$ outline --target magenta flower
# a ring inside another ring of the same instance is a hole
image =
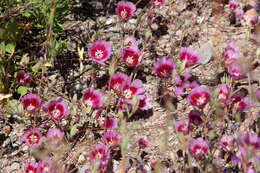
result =
[[[238,20],[242,20],[244,15],[244,11],[241,9],[236,9],[235,11],[235,15]]]
[[[134,95],[138,97],[138,98],[142,98],[144,97],[145,89],[141,80],[137,79],[135,79],[135,80],[128,84],[123,88],[123,94],[124,98],[130,101],[133,101],[130,99],[132,99]]]
[[[48,131],[46,136],[47,138],[48,139],[52,141],[58,141],[62,139],[64,137],[65,133],[59,129],[57,128],[50,128]]]
[[[179,54],[179,58],[184,61],[186,62],[186,67],[190,67],[197,64],[199,62],[200,58],[199,54],[192,49],[190,48],[181,48]]]
[[[200,117],[204,114],[203,113],[197,110],[192,110],[191,112],[190,110],[189,117],[189,123],[191,123],[197,126],[201,125],[203,122],[202,118]]]
[[[187,99],[188,99],[189,104],[196,106],[202,109],[203,108],[204,108],[209,101],[210,99],[210,93],[209,89],[205,86],[200,86],[192,90],[190,94],[189,94]]]
[[[88,49],[88,56],[94,61],[100,64],[104,64],[105,61],[110,58],[111,54],[111,44],[103,40],[98,40],[94,42]]]
[[[138,47],[136,46],[138,46],[138,42],[134,36],[132,35],[126,35],[124,38],[124,45],[131,46],[129,47],[134,46]]]
[[[230,97],[231,91],[231,90],[228,86],[227,84],[220,84],[215,88],[219,89],[218,97],[218,101],[222,103],[227,103]]]
[[[53,120],[58,121],[62,119],[68,115],[69,114],[69,110],[67,101],[66,101],[63,99],[59,97],[54,100],[48,102],[43,105],[43,110],[50,115]]]
[[[260,101],[260,89],[259,87],[256,91],[256,97],[259,103]]]
[[[41,98],[38,95],[30,93],[28,94],[27,94],[21,99],[21,103],[25,109],[29,112],[34,113],[38,111],[41,107],[42,102]]]
[[[219,143],[221,147],[222,146],[224,148],[229,150],[230,148],[231,150],[232,145],[233,147],[234,137],[232,136],[222,136]]]
[[[21,138],[21,139],[24,143],[25,141],[26,143],[29,147],[37,147],[41,145],[43,141],[43,137],[39,129],[37,128],[32,128],[30,129],[29,129],[25,132]]]
[[[204,138],[198,138],[196,139],[192,138],[189,142],[189,150],[195,158],[196,157],[201,157],[208,153],[209,149],[208,142],[204,140],[202,139]]]
[[[166,5],[167,4],[167,0],[151,0],[152,4],[155,8],[158,8]]]
[[[132,67],[136,67],[141,64],[141,53],[137,46],[131,46],[133,47],[129,47],[124,49],[122,54],[121,57],[121,61],[125,63],[128,66]]]
[[[18,73],[16,78],[18,82],[19,83],[23,85],[28,85],[26,86],[30,85],[31,81],[32,81],[32,77],[23,70],[20,70]]]
[[[174,61],[169,58],[165,57],[162,58],[153,64],[153,71],[155,71],[155,73],[156,73],[158,77],[163,78],[168,78],[172,76],[172,73],[173,71],[176,67],[176,65]]]
[[[239,101],[238,104],[238,111],[242,112],[248,110],[250,107],[251,106],[250,101],[248,97],[245,97]]]
[[[104,163],[105,165],[108,161],[110,157],[110,153],[109,150],[106,145],[102,144],[97,144],[92,150],[89,154],[90,161],[93,162]]]
[[[101,108],[103,105],[103,93],[102,93],[99,91],[92,88],[88,88],[83,94],[83,104],[84,102],[85,106],[88,106],[94,108]]]
[[[259,17],[257,16],[255,16],[250,19],[250,23],[252,26],[256,26],[259,22]]]
[[[115,147],[119,146],[121,142],[122,136],[121,134],[114,130],[107,130],[103,136],[103,140],[101,141],[105,142],[103,143],[110,146],[114,148]]]
[[[125,1],[119,1],[117,4],[116,13],[117,11],[118,16],[122,18],[123,20],[127,20],[132,17],[133,17],[135,10],[136,12],[136,8],[135,4],[131,3],[133,2]]]
[[[245,147],[250,148],[254,150],[256,150],[260,149],[260,137],[257,137],[259,136],[255,133],[244,133],[246,134],[241,134],[239,139],[239,143],[241,147]]]
[[[148,147],[149,144],[148,141],[144,140],[146,139],[140,138],[138,141],[138,145],[140,149],[144,149]]]
[[[231,10],[235,10],[239,5],[239,4],[238,0],[229,0],[229,7]]]
[[[38,163],[34,163],[30,162],[26,164],[24,168],[24,172],[27,173],[37,173]]]
[[[55,169],[57,169],[54,165],[53,161],[49,158],[49,159],[44,160],[39,162],[38,164],[37,173],[56,173],[57,170]]]
[[[182,133],[184,134],[182,135],[187,135],[189,132],[188,126],[184,121],[180,120],[181,121],[177,121],[176,124],[176,131]]]
[[[122,92],[126,84],[128,84],[131,79],[130,77],[123,73],[115,73],[117,74],[113,74],[109,81],[108,86],[109,88],[113,89],[118,92]]]
[[[239,52],[239,48],[237,47],[233,41],[227,41],[227,47],[225,48],[224,55],[224,60],[226,65],[229,65],[233,63],[238,61],[240,58]]]
[[[118,123],[117,119],[113,118],[111,118],[109,119],[103,120],[100,125],[102,127],[100,128],[109,129],[113,129],[118,127]]]
[[[152,108],[152,97],[150,95],[146,94],[145,93],[144,97],[139,99],[139,103],[138,107],[139,109],[144,111],[145,110],[153,109]]]

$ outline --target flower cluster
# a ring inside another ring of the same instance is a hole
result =
[[[18,73],[16,78],[19,84],[26,85],[28,86],[28,84],[29,86],[32,80],[32,77],[27,73],[23,70],[20,70]]]
[[[58,173],[58,169],[54,162],[49,158],[46,159],[35,163],[31,162],[27,163],[24,168],[24,172],[27,173]]]

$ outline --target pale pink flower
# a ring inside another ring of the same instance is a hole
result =
[[[98,40],[94,42],[88,49],[88,56],[94,61],[100,64],[104,64],[105,61],[110,58],[111,54],[111,44],[103,40]]]
[[[232,78],[232,79],[236,80],[240,80],[246,78],[247,76],[243,69],[242,64],[239,62],[234,62],[236,63],[231,63],[233,64],[228,65],[228,72]]]
[[[37,173],[57,173],[57,169],[55,165],[54,166],[54,162],[50,159],[52,158],[47,158],[49,159],[46,159],[42,161],[41,160],[38,164]]]
[[[231,149],[231,148],[233,145],[234,141],[234,137],[232,136],[222,136],[219,143],[223,148],[227,149]]]
[[[46,138],[47,136],[47,139],[54,141],[58,141],[62,139],[64,137],[65,133],[59,129],[57,128],[50,128],[47,133]]]
[[[250,19],[250,23],[252,26],[256,26],[259,22],[259,17],[257,16],[255,16]]]
[[[132,46],[138,46],[138,42],[134,36],[132,35],[126,35],[124,38],[124,44],[131,47]]]
[[[231,94],[231,90],[228,86],[227,84],[220,84],[215,88],[219,89],[218,97],[218,101],[220,101],[222,103],[227,103],[229,99]]]
[[[238,0],[229,0],[229,7],[231,10],[235,10],[239,5],[239,4]]]
[[[181,48],[179,53],[179,57],[181,60],[186,62],[186,67],[190,67],[199,63],[200,59],[201,58],[199,54],[192,49],[190,48],[183,48],[185,47]]]
[[[159,8],[166,5],[167,4],[167,0],[151,0],[152,4],[155,8]]]
[[[25,132],[21,138],[21,139],[23,142],[27,142],[26,143],[29,147],[33,147],[33,148],[38,147],[42,144],[43,140],[43,137],[40,131],[40,129],[36,128],[33,128],[29,129]]]
[[[38,111],[41,107],[42,101],[40,97],[39,96],[35,94],[29,93],[22,97],[21,102],[21,103],[25,109],[29,112],[34,113]]]
[[[43,110],[50,115],[53,120],[55,121],[59,121],[68,115],[70,111],[69,110],[68,102],[63,99],[59,97],[55,99],[44,104],[43,106]]]
[[[152,109],[152,97],[150,95],[146,94],[145,94],[143,98],[139,99],[139,103],[138,108],[141,110],[147,110]]]
[[[181,121],[177,121],[176,124],[176,131],[182,133],[184,134],[182,135],[187,135],[189,131],[188,126],[183,120],[179,120]]]
[[[244,15],[244,11],[241,9],[237,9],[233,12],[235,12],[235,15],[238,20],[242,20]]]
[[[136,8],[135,4],[131,3],[133,2],[125,1],[119,1],[117,4],[116,11],[119,17],[120,17],[124,20],[128,20],[129,18],[133,17],[134,14],[136,10]]]
[[[167,57],[164,57],[162,58],[153,64],[153,70],[156,74],[158,77],[163,78],[168,78],[172,76],[172,73],[173,71],[176,67],[176,63],[174,61]]]

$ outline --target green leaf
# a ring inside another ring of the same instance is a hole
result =
[[[5,51],[11,55],[14,53],[15,48],[15,44],[11,43],[10,43],[6,45],[5,50]]]
[[[70,138],[73,138],[71,137],[75,136],[78,131],[77,127],[76,126],[72,126],[69,133]]]
[[[22,96],[26,94],[27,92],[27,87],[25,86],[21,86],[17,89],[17,93],[21,95]]]

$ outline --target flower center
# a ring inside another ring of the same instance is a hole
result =
[[[206,99],[204,96],[202,96],[198,98],[197,101],[199,105],[201,105],[205,103]]]
[[[27,105],[27,110],[30,111],[34,110],[35,108],[35,106],[31,104],[28,106]]]
[[[87,99],[87,101],[86,99],[84,103],[88,106],[91,107],[93,106],[93,101],[92,103],[91,99]]]
[[[129,56],[126,58],[126,62],[129,64],[133,64],[134,61],[133,56]]]
[[[217,98],[222,99],[226,99],[228,97],[223,93],[219,93],[219,97]]]
[[[195,154],[199,154],[204,152],[203,151],[202,148],[198,148],[195,152]]]
[[[39,139],[37,135],[33,134],[32,133],[29,137],[30,142],[34,144],[36,144],[37,143]]]
[[[168,75],[167,69],[166,71],[165,69],[161,71],[161,75],[165,77],[169,76]]]
[[[132,96],[132,91],[129,89],[128,89],[124,91],[124,94],[125,98],[130,99]]]
[[[96,60],[97,59],[102,59],[103,57],[103,51],[101,50],[97,50],[95,53]]]
[[[120,16],[124,19],[128,18],[127,17],[127,13],[126,9],[123,9],[120,14],[122,15]]]
[[[157,7],[158,6],[162,3],[158,0],[155,0],[154,3]]]
[[[59,109],[54,109],[52,112],[52,116],[56,118],[60,116],[61,112]]]

